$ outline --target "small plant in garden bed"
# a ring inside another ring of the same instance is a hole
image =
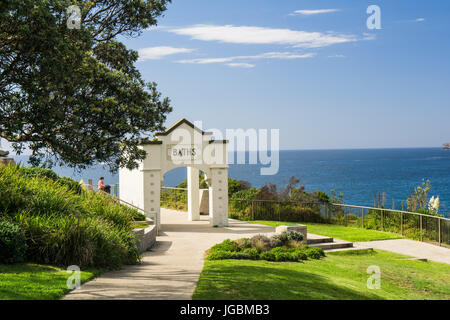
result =
[[[136,229],[144,229],[150,226],[145,222],[136,222],[133,224],[133,228]]]
[[[275,235],[270,238],[263,235],[256,235],[251,238],[243,238],[233,241],[229,239],[215,245],[208,250],[206,258],[208,260],[241,259],[276,261],[293,261],[295,262],[309,259],[319,259],[325,255],[321,248],[309,247],[301,243],[303,237],[301,233],[294,231],[287,231]]]

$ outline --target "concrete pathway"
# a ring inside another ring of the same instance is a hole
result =
[[[450,264],[450,249],[434,245],[428,243],[405,239],[395,239],[393,240],[384,240],[364,242],[355,242],[354,245],[355,248],[370,248],[384,250],[409,256],[422,259],[424,258],[432,261]]]
[[[226,228],[210,228],[207,216],[201,216],[201,221],[187,222],[187,214],[173,210],[161,209],[162,230],[157,238],[157,243],[151,251],[144,253],[142,265],[127,266],[120,270],[108,272],[85,284],[79,289],[73,291],[64,297],[64,299],[174,299],[191,299],[203,266],[203,260],[204,252],[213,245],[228,238],[233,239],[252,236],[257,234],[274,232],[276,228],[230,219],[230,226]]]

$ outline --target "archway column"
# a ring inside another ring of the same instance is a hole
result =
[[[187,176],[188,198],[188,221],[196,221],[200,220],[199,195],[199,169],[191,167],[187,167]]]
[[[209,206],[210,222],[211,226],[224,227],[228,226],[228,167],[220,167],[218,168],[211,168],[211,173],[209,179]]]
[[[148,169],[146,170],[142,170],[143,174],[143,208],[145,212],[150,213],[149,218],[154,218],[153,214],[157,216],[157,220],[158,228],[159,229],[161,224],[160,209],[160,198],[161,186],[162,174],[160,169]]]

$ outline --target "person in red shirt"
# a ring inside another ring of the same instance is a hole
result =
[[[98,182],[98,190],[102,190],[102,192],[105,186],[104,181],[104,177],[100,177],[99,181]]]
[[[108,193],[112,192],[111,191],[111,187],[110,185],[106,185],[104,182],[104,177],[100,177],[99,181],[98,182],[98,190]]]

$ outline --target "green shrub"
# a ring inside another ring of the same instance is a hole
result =
[[[327,193],[324,192],[319,190],[317,190],[312,193],[312,196],[320,202],[327,203],[331,200],[330,199]]]
[[[288,241],[292,240],[295,241],[301,242],[303,239],[303,235],[299,232],[291,230],[287,231],[284,231],[283,233],[287,240]]]
[[[241,238],[234,241],[238,247],[242,248],[243,249],[251,248],[252,246],[252,242],[250,238]]]
[[[272,252],[273,253],[275,257],[275,261],[294,261],[291,259],[294,259],[295,256],[290,253],[292,252],[290,252],[284,248],[280,247],[275,247],[277,248],[273,248],[270,252]],[[296,261],[297,261],[297,259],[293,260]]]
[[[294,240],[289,240],[285,243],[285,247],[288,248],[298,248],[304,250],[307,246],[301,242]]]
[[[64,177],[58,177],[58,179],[56,181],[60,184],[67,187],[68,189],[69,190],[81,195],[82,189],[79,183],[75,180],[71,178],[62,176]]]
[[[242,218],[241,214],[235,212],[231,212],[230,211],[229,216],[230,219],[243,220],[243,216]]]
[[[269,251],[265,252],[261,254],[261,259],[267,260],[270,261],[279,261],[277,262],[289,261],[296,262],[301,260],[305,260],[307,259],[307,255],[301,250],[303,249],[295,248],[290,248],[290,249],[283,247],[276,247]]]
[[[320,209],[319,205],[314,205],[311,207],[306,207],[301,204],[286,202],[274,202],[276,203],[265,202],[264,205],[255,204],[252,215],[255,220],[273,220],[291,222],[297,222],[301,221],[306,222],[311,222],[322,223],[327,220],[320,215]],[[251,201],[232,201],[229,203],[233,206],[241,206],[245,205],[251,208]]]
[[[214,251],[228,251],[232,252],[237,251],[241,251],[241,249],[236,243],[236,242],[229,240],[231,239],[227,239],[220,243],[215,245],[209,250]]]
[[[265,251],[260,254],[260,259],[263,260],[272,261],[276,261],[276,257],[274,253],[271,251]]]
[[[259,252],[261,252],[266,251],[271,249],[271,241],[267,236],[261,235],[256,235],[251,238],[251,246]]]
[[[21,174],[22,168],[18,166],[8,166],[0,168],[0,212],[5,212],[14,213],[23,210],[29,210],[35,212],[59,212],[62,214],[69,214],[73,212],[78,212],[81,210],[82,198],[74,193],[69,193],[66,187],[53,180],[38,175],[33,178],[29,178]]]
[[[140,211],[129,208],[132,209],[129,211],[131,215],[132,216],[134,221],[145,221],[146,219],[146,218],[145,214],[141,213]]]
[[[266,241],[263,236],[259,235],[255,237],[256,248],[249,248],[243,249],[242,246],[248,245],[248,238],[244,238],[233,241],[228,239],[219,244],[214,245],[208,252],[206,259],[209,260],[237,259],[257,260],[259,259],[264,260],[281,262],[286,261],[297,262],[303,260],[307,260],[309,256],[312,259],[318,259],[324,255],[322,249],[318,248],[309,248],[305,245],[289,248],[285,247],[277,247],[265,250],[261,250],[258,246],[258,244]]]
[[[247,248],[249,249],[246,249],[242,252],[249,258],[247,259],[255,260],[259,259],[259,254],[257,250],[252,248]]]
[[[244,191],[250,189],[250,183],[246,181],[238,180],[230,178],[228,178],[228,193],[229,197],[231,197],[235,194],[241,191]]]
[[[26,240],[25,236],[23,232],[18,226],[7,221],[0,221],[0,264],[4,264],[15,263],[24,261],[25,255],[27,248]]]
[[[254,187],[251,188],[242,190],[240,190],[231,194],[230,198],[232,199],[247,200],[253,200],[257,197],[260,192],[260,190]]]
[[[297,259],[297,261],[306,260],[307,260],[308,257],[307,256],[304,251],[304,249],[296,248],[298,249],[293,250],[292,253],[294,255],[296,255]]]
[[[29,179],[24,177],[19,173],[23,168],[16,166],[5,166],[0,169],[0,212],[6,212],[10,214],[21,211],[28,211],[44,215],[48,213],[58,213],[65,215],[96,216],[108,220],[121,227],[129,227],[134,219],[146,219],[143,215],[133,208],[123,205],[119,206],[118,202],[112,196],[90,192],[84,192],[81,194],[76,194],[72,192],[68,192],[66,185],[62,185],[59,181],[53,181],[39,176]]]
[[[316,247],[308,247],[304,252],[308,258],[315,259],[320,259],[320,258],[325,256],[325,254],[322,248]]]
[[[272,248],[279,247],[283,246],[285,243],[286,242],[282,240],[282,238],[281,234],[274,234],[270,239],[271,242],[270,243]]]
[[[220,250],[216,250],[214,251],[210,251],[210,253],[208,254],[206,259],[209,260],[218,260],[231,259],[235,258],[234,253],[235,252]]]
[[[26,256],[29,261],[64,265],[73,264],[111,269],[119,268],[121,265],[137,263],[140,258],[135,242],[135,237],[131,234],[134,219],[142,220],[143,216],[135,209],[119,204],[113,197],[93,192],[83,192],[79,194],[69,190],[75,180],[61,179],[52,180],[48,171],[33,176],[32,173],[43,171],[39,169],[23,170],[28,174],[22,174],[23,169],[16,165],[0,167],[0,215],[19,225],[24,232],[27,240],[28,248]]]
[[[58,179],[58,175],[53,171],[51,169],[40,167],[29,167],[23,166],[22,168],[21,166],[19,173],[23,176],[30,179],[38,176],[53,180],[54,181]]]
[[[292,241],[299,242],[299,243],[303,240],[303,236],[300,232],[289,230],[291,231],[285,231],[279,234],[274,234],[271,238],[272,247],[279,247],[287,244]]]
[[[41,216],[26,212],[22,212],[13,217],[25,232],[28,246],[27,255],[28,260],[37,263],[60,265],[66,266],[74,264],[84,267],[92,266],[110,269],[120,268],[124,264],[130,264],[137,263],[140,258],[138,249],[129,230],[113,227],[112,223],[100,218],[65,216],[57,214]]]

